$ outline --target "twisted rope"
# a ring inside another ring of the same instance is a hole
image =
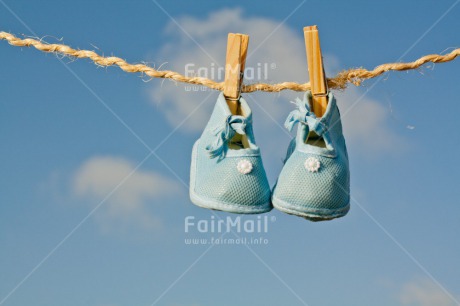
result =
[[[165,70],[159,71],[151,67],[144,64],[131,64],[118,57],[105,57],[100,55],[93,51],[85,50],[77,50],[62,44],[50,44],[31,38],[21,39],[7,32],[0,32],[0,40],[6,40],[11,46],[26,47],[33,47],[43,52],[54,53],[77,58],[89,58],[96,64],[102,66],[119,66],[123,71],[131,73],[142,73],[153,78],[164,78],[186,83],[205,86],[213,89],[222,91],[224,86],[224,82],[218,82],[202,77],[187,77],[177,72]],[[376,77],[390,70],[400,71],[416,69],[428,62],[437,63],[442,63],[451,61],[460,55],[460,47],[447,54],[443,55],[434,54],[424,56],[413,62],[405,63],[393,63],[383,64],[376,67],[371,71],[361,68],[345,70],[339,73],[333,78],[327,78],[329,88],[334,89],[345,89],[348,83],[352,83],[358,87],[364,80]],[[282,82],[284,83],[273,84],[261,83],[245,85],[242,86],[242,92],[252,92],[256,91],[277,92],[284,90],[302,91],[306,91],[310,89],[310,83],[301,84],[293,82]]]

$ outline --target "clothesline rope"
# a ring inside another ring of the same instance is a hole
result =
[[[112,56],[106,57],[100,55],[93,51],[87,50],[77,50],[63,44],[49,44],[37,39],[29,38],[22,39],[6,32],[0,32],[0,40],[6,40],[11,46],[26,47],[33,47],[43,52],[59,54],[76,58],[88,58],[96,64],[100,66],[119,66],[123,71],[131,73],[142,73],[153,78],[164,78],[186,83],[205,86],[213,89],[222,91],[224,87],[224,82],[216,82],[207,78],[199,77],[188,77],[173,71],[164,70],[160,71],[144,64],[131,64],[120,58]],[[345,89],[349,82],[359,87],[362,81],[379,76],[385,72],[393,70],[400,71],[416,69],[429,62],[436,63],[442,63],[451,61],[460,55],[460,47],[444,55],[435,54],[423,56],[415,61],[406,63],[389,63],[380,65],[376,67],[371,71],[361,68],[345,70],[339,73],[333,78],[328,78],[328,86],[332,89]],[[276,84],[261,83],[242,85],[242,92],[246,93],[255,91],[276,92],[284,90],[305,91],[310,89],[310,83],[301,84],[293,82],[283,82]]]

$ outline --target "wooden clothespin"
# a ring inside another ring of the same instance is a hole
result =
[[[322,117],[326,110],[328,101],[327,98],[328,90],[327,81],[324,70],[318,30],[316,25],[304,27],[304,33],[308,67],[312,97],[312,109],[317,117]]]
[[[239,100],[241,92],[241,86],[242,84],[248,46],[249,36],[244,34],[239,34],[229,33],[228,36],[225,72],[224,92],[223,92],[232,113],[237,114],[238,112]]]

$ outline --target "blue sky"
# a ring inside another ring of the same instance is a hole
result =
[[[316,224],[274,210],[268,214],[268,233],[240,234],[245,237],[268,239],[267,245],[186,245],[184,239],[220,237],[219,233],[184,232],[185,217],[208,221],[216,218],[213,212],[191,205],[187,189],[191,148],[204,126],[219,93],[189,91],[181,84],[127,74],[116,68],[100,68],[85,60],[72,60],[26,48],[11,47],[4,41],[0,42],[0,250],[0,305],[91,305],[98,306],[151,305],[183,306],[228,305],[459,305],[460,244],[459,240],[460,190],[458,186],[460,142],[457,134],[459,61],[426,66],[410,72],[394,72],[337,93],[350,157],[352,209],[345,218]],[[282,1],[204,1],[191,3],[187,1],[0,1],[0,29],[17,35],[38,36],[51,43],[62,41],[68,45],[184,73],[187,64],[208,68],[224,64],[227,32],[242,32],[250,35],[248,67],[268,63],[267,81],[308,81],[302,27],[317,23],[328,76],[353,66],[371,68],[382,63],[413,60],[425,54],[445,53],[459,45],[460,1]],[[271,185],[275,182],[290,136],[281,126],[293,106],[288,102],[302,93],[285,92],[278,94],[256,93],[245,96],[254,112],[255,133]],[[237,217],[226,213],[215,213],[219,218]],[[243,216],[242,220],[257,221],[257,216]]]

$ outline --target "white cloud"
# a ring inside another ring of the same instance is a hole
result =
[[[156,173],[148,171],[143,171],[139,169],[133,173],[135,168],[135,164],[125,159],[108,156],[101,156],[91,158],[86,161],[79,167],[74,176],[72,187],[74,194],[78,197],[84,197],[92,199],[98,202],[105,198],[124,180],[125,180],[97,211],[96,215],[98,220],[104,231],[109,231],[115,229],[122,229],[133,226],[142,229],[158,229],[161,225],[161,220],[152,214],[150,208],[161,204],[161,198],[168,195],[175,194],[180,190],[176,183]]]
[[[241,9],[225,9],[212,13],[204,20],[191,17],[184,17],[176,19],[187,32],[198,42],[199,46],[195,43],[173,23],[167,26],[165,32],[169,35],[171,43],[165,45],[155,57],[156,60],[160,59],[169,62],[161,68],[185,73],[187,64],[192,64],[196,67],[208,67],[209,78],[213,67],[224,67],[225,61],[227,36],[228,32],[238,32],[250,34],[249,48],[246,67],[257,69],[259,63],[268,65],[267,76],[262,76],[262,80],[256,79],[251,82],[261,81],[272,82],[291,80],[301,82],[307,79],[307,66],[297,64],[306,62],[305,57],[302,53],[303,43],[297,34],[287,26],[283,25],[273,32],[279,25],[279,21],[263,18],[245,18]],[[203,92],[185,91],[183,84],[156,81],[151,92],[152,101],[158,105],[173,125],[183,120],[205,97],[209,95],[209,91]],[[195,131],[201,130],[209,119],[209,115],[218,93],[214,91],[211,99],[186,122],[184,130]],[[272,99],[279,94],[274,94],[267,99],[268,95],[253,94],[274,118],[281,121],[285,115],[283,111],[285,105]],[[272,63],[276,68],[272,69]],[[296,96],[291,93],[291,97]],[[261,44],[265,39],[265,43]]]
[[[427,279],[419,279],[407,283],[403,285],[399,297],[400,302],[402,305],[421,306],[452,306],[456,304],[440,287],[433,282]]]
[[[246,66],[256,68],[259,63],[268,65],[268,80],[256,79],[251,82],[263,81],[270,83],[285,81],[307,82],[308,75],[302,29],[293,29],[277,20],[261,17],[246,17],[241,9],[224,9],[214,12],[201,19],[189,16],[180,17],[175,19],[200,46],[196,44],[172,22],[164,28],[170,42],[162,47],[158,53],[154,55],[155,60],[169,62],[161,68],[185,73],[185,65],[192,63],[196,67],[211,67],[211,64],[224,66],[225,62],[227,33],[232,32],[248,33],[250,37],[248,56]],[[361,102],[343,117],[345,132],[349,143],[359,145],[360,151],[365,154],[369,152],[375,154],[392,152],[403,143],[400,137],[388,129],[389,111],[378,102],[365,96]],[[293,107],[288,101],[303,94],[286,91],[279,93],[254,93],[246,99],[252,107],[255,114],[256,138],[269,149],[283,156],[285,149],[272,139],[287,136],[273,121],[282,126],[285,118]],[[210,92],[202,92],[186,91],[184,85],[167,81],[163,82],[155,80],[151,93],[152,102],[164,113],[171,124],[175,125],[188,116]],[[217,95],[215,92],[206,103],[188,119],[181,131],[196,132],[202,130],[208,119]],[[362,93],[361,89],[351,87],[343,93],[338,93],[342,113],[346,112],[348,106],[352,105]],[[327,75],[333,75],[345,67],[340,67],[338,58],[325,51],[325,63]],[[251,98],[252,97],[264,108],[265,112],[260,109]],[[259,134],[262,129],[268,137]],[[271,69],[271,64],[277,65],[275,69]]]

